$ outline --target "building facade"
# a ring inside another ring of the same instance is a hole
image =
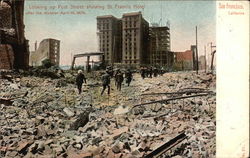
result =
[[[129,13],[123,14],[122,21],[122,63],[124,64],[141,65],[145,64],[149,64],[150,61],[149,58],[148,46],[149,24],[142,16],[141,12],[132,12],[134,13]]]
[[[163,27],[155,26],[151,26],[149,30],[149,44],[150,60],[150,64],[156,66],[166,66],[168,67],[172,65],[173,63],[173,52],[170,52],[170,36],[169,27],[165,26]]]
[[[121,47],[122,41],[122,24],[121,19],[115,18],[115,17],[111,15],[106,15],[108,16],[98,16],[97,19],[97,34],[99,38],[98,42],[99,44],[99,51],[104,53],[104,60],[106,64],[110,65],[116,63],[120,63],[122,59],[122,45]]]
[[[60,42],[59,40],[48,38],[50,39],[45,39],[40,42],[38,49],[36,49],[36,43],[35,46],[35,51],[32,51],[30,57],[30,65],[33,66],[41,66],[43,60],[48,59],[55,65],[59,66],[60,60]]]
[[[137,65],[148,64],[150,63],[150,59],[148,47],[149,33],[149,25],[147,21],[143,18],[141,12],[134,12],[132,13],[127,13],[123,14],[122,18],[119,19],[111,15],[101,16],[97,16],[97,31],[99,47],[99,51],[104,53],[104,60],[106,64],[110,65],[116,63],[128,64]]]
[[[184,52],[174,52],[174,69],[177,70],[193,70],[193,51],[191,50],[187,50]]]

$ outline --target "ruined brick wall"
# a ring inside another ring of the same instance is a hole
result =
[[[7,29],[11,28],[12,24],[12,13],[11,6],[4,2],[1,3],[0,1],[0,28],[9,28]]]
[[[4,44],[0,44],[0,69],[13,69],[14,63],[14,55],[13,50],[11,46],[12,45]]]
[[[24,69],[28,67],[29,59],[29,53],[28,40],[25,39],[24,32],[23,11],[24,13],[24,0],[17,0],[13,1],[9,0],[5,0],[5,2],[0,2],[0,44],[5,44],[9,45],[9,46],[13,52],[11,58],[15,58],[14,59],[13,67],[11,69],[15,68],[16,69]],[[0,61],[5,63],[10,62],[4,56],[0,56]],[[6,67],[4,66],[5,67],[0,67],[0,69],[6,69]],[[1,65],[6,65],[1,63],[0,63]]]
[[[4,31],[11,28],[12,26],[12,13],[11,6],[4,2],[0,2],[0,69],[11,69],[13,68],[14,58],[14,54],[12,48],[12,46],[7,44],[1,44],[3,40],[3,31]]]

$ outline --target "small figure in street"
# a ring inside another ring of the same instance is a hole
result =
[[[125,74],[126,82],[129,87],[132,80],[132,73],[130,69],[128,69]]]
[[[82,91],[82,86],[83,82],[86,83],[86,79],[82,71],[83,70],[79,70],[76,78],[76,84],[80,95]]]
[[[156,67],[153,69],[153,73],[154,77],[157,77],[158,75],[158,69]]]
[[[153,70],[153,68],[151,66],[149,69],[149,77],[152,78]]]
[[[117,86],[117,84],[116,77],[118,73],[120,70],[118,67],[117,70],[116,68],[114,74],[115,82],[115,86]]]
[[[106,69],[106,70],[110,76],[112,78],[114,74],[114,71],[112,66],[108,66]]]
[[[115,78],[116,82],[117,90],[121,91],[121,86],[124,79],[123,74],[120,70],[118,70],[116,75]]]
[[[103,89],[101,93],[102,96],[106,88],[108,88],[108,95],[110,95],[110,75],[108,71],[106,69],[106,73],[105,74],[101,76],[102,81]]]
[[[161,67],[160,73],[161,77],[164,73],[164,69],[165,68]]]
[[[145,68],[143,67],[141,67],[140,71],[142,79],[146,78],[145,77]]]

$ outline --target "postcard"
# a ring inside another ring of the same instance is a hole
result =
[[[169,157],[180,158],[184,157],[193,158],[207,157],[230,158],[249,157],[249,1],[161,1],[153,0],[131,1],[112,1],[100,0],[96,1],[78,0],[1,0],[0,5],[0,127],[0,157],[33,157],[106,158],[144,158]]]

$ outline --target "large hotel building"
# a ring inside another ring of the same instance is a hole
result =
[[[166,58],[169,56],[170,48],[170,36],[168,27],[149,27],[149,23],[143,18],[141,12],[124,13],[121,19],[115,17],[111,15],[99,16],[97,18],[97,32],[99,39],[99,51],[104,52],[104,60],[106,64],[110,65],[118,63],[123,64],[130,65],[134,65],[138,66],[151,64],[152,65],[160,64],[163,65],[167,63],[169,59]]]
[[[139,12],[135,12],[137,13],[129,13],[123,14],[122,21],[122,63],[125,64],[134,64],[136,65],[147,64],[149,63],[148,40],[149,40],[148,36],[149,26],[148,22],[144,19],[143,18],[141,13]]]

